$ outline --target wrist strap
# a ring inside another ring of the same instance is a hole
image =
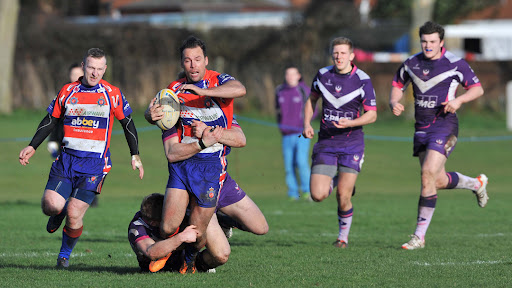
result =
[[[205,144],[203,143],[202,139],[199,139],[198,144],[199,142],[199,145],[202,150],[207,148]]]

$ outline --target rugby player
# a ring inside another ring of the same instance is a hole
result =
[[[412,83],[415,105],[415,129],[413,151],[413,156],[418,157],[421,168],[421,192],[418,205],[417,226],[415,231],[410,240],[402,245],[403,249],[411,250],[425,247],[425,236],[435,209],[438,189],[450,189],[459,188],[471,190],[475,194],[479,207],[485,207],[488,200],[486,188],[488,179],[484,173],[475,178],[471,178],[458,172],[445,172],[445,166],[447,159],[454,149],[457,142],[458,132],[458,120],[456,112],[463,104],[474,100],[482,96],[484,92],[478,78],[466,61],[448,51],[444,47],[444,27],[428,20],[419,30],[422,52],[413,55],[400,66],[394,78],[390,95],[389,105],[394,115],[400,116],[404,110],[404,106],[399,103],[408,84]],[[459,83],[467,90],[456,98],[456,91]]]
[[[215,210],[219,192],[225,179],[227,162],[225,156],[230,152],[230,143],[222,141],[229,133],[224,133],[225,129],[231,128],[233,113],[233,99],[244,96],[246,92],[244,85],[229,75],[207,70],[208,60],[205,42],[191,35],[185,40],[180,48],[181,58],[181,65],[186,76],[171,83],[168,88],[177,93],[181,107],[180,119],[177,124],[178,133],[180,140],[174,149],[184,149],[188,155],[179,154],[181,158],[169,162],[169,179],[167,187],[161,227],[162,234],[169,236],[175,233],[182,221],[189,202],[188,191],[194,195],[190,199],[190,223],[196,226],[198,231],[197,241],[192,249],[186,250],[182,271],[194,270],[193,265],[198,251],[204,246],[206,241],[205,232],[209,222]],[[205,129],[201,139],[194,136],[192,130],[192,124],[196,121],[204,122],[212,128]],[[147,119],[151,123],[155,120]]]
[[[345,248],[348,244],[348,237],[352,222],[353,208],[351,200],[358,174],[361,170],[364,158],[364,137],[362,126],[375,122],[377,117],[375,93],[369,76],[352,63],[354,57],[352,40],[344,37],[339,37],[332,40],[330,47],[331,57],[334,65],[322,68],[318,72],[313,81],[310,95],[305,105],[304,114],[304,126],[303,135],[307,138],[313,138],[315,132],[310,122],[318,99],[322,99],[322,118],[318,141],[314,146],[312,154],[312,164],[310,186],[312,199],[317,202],[322,201],[330,195],[333,185],[332,180],[337,178],[337,192],[339,233],[337,239],[333,244],[337,248]]]
[[[57,268],[67,268],[69,264],[69,258],[72,251],[83,231],[83,218],[91,203],[100,192],[106,176],[112,167],[109,148],[114,117],[120,121],[132,156],[132,169],[139,169],[139,178],[143,179],[144,171],[139,155],[137,132],[131,115],[132,110],[120,89],[110,84],[102,79],[107,67],[107,60],[104,52],[97,48],[90,48],[83,58],[82,67],[85,75],[77,81],[65,85],[47,109],[48,113],[40,123],[32,140],[28,146],[21,150],[19,157],[20,164],[27,165],[38,147],[50,133],[57,123],[59,118],[63,118],[64,128],[64,134],[62,152],[52,165],[46,187],[42,199],[42,209],[44,214],[50,216],[47,226],[47,231],[53,234],[59,227],[65,217],[66,223],[63,229],[62,244],[57,261]]]

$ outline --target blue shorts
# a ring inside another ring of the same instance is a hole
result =
[[[320,165],[339,166],[347,167],[353,169],[360,173],[362,165],[364,161],[364,141],[361,145],[341,146],[334,148],[323,145],[319,145],[315,144],[313,151],[312,158],[312,168],[316,165]]]
[[[66,199],[73,197],[85,202],[91,204],[96,195],[100,193],[105,178],[111,167],[111,163],[110,159],[98,158],[78,157],[67,153],[63,151],[53,163],[51,167],[47,184],[45,189],[56,191]]]
[[[224,181],[226,175],[225,168],[225,158],[203,159],[198,160],[194,159],[189,159],[168,164],[169,174],[167,188],[173,188],[185,190],[195,196],[197,203],[200,207],[207,208],[216,207],[219,193]]]
[[[217,209],[225,207],[238,202],[244,198],[246,194],[230,176],[227,172],[226,177],[220,193],[218,197]]]

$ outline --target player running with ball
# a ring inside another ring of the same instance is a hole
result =
[[[401,65],[394,78],[389,103],[394,115],[399,116],[404,110],[404,106],[399,103],[408,84],[412,82],[415,101],[415,128],[413,156],[419,157],[421,168],[421,192],[418,207],[417,228],[410,241],[402,245],[403,249],[411,250],[425,247],[425,235],[435,210],[438,189],[450,189],[459,188],[472,190],[476,195],[479,207],[485,207],[488,199],[486,190],[487,180],[486,175],[482,174],[476,178],[471,178],[457,172],[445,172],[445,165],[446,161],[456,145],[458,134],[458,121],[456,112],[463,104],[474,100],[483,95],[483,89],[477,77],[466,61],[445,50],[444,46],[444,28],[438,24],[428,21],[419,30],[422,52],[412,56]],[[456,91],[460,82],[467,91],[456,98]]]
[[[322,97],[322,118],[318,141],[313,148],[311,177],[310,182],[311,196],[314,201],[320,202],[329,196],[332,190],[332,180],[338,174],[337,189],[339,234],[337,239],[334,243],[334,247],[345,248],[348,243],[348,237],[352,221],[353,208],[351,200],[353,190],[364,159],[364,137],[362,126],[375,122],[377,117],[375,94],[370,78],[367,74],[351,63],[354,57],[352,40],[340,36],[331,42],[330,49],[333,65],[320,69],[313,81],[310,96],[305,105],[303,135],[308,138],[313,138],[314,130],[310,123],[313,115],[314,108],[318,99]],[[364,110],[364,114],[361,113],[361,106]]]

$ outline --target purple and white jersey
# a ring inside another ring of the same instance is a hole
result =
[[[135,253],[138,261],[141,268],[148,266],[151,261],[149,258],[145,257],[143,253],[137,248],[137,242],[147,238],[151,238],[155,241],[163,240],[160,235],[159,227],[152,226],[146,223],[143,219],[140,211],[135,214],[133,218],[130,222],[128,229],[128,237],[130,245],[132,249]]]
[[[458,85],[461,84],[466,89],[476,86],[481,86],[478,78],[465,60],[442,48],[442,57],[433,61],[425,58],[422,52],[412,56],[401,65],[396,74],[393,81],[393,86],[402,90],[406,89],[410,82],[413,86],[413,92],[415,100],[415,109],[416,129],[425,129],[434,126],[441,127],[445,122],[457,124],[457,117],[455,113],[444,113],[444,107],[441,103],[455,99]]]
[[[319,135],[319,141],[325,139],[331,139],[339,141],[348,145],[364,142],[364,135],[362,131],[362,126],[340,129],[334,126],[333,122],[338,122],[341,118],[354,119],[361,117],[361,106],[365,111],[376,110],[376,98],[374,89],[369,76],[363,71],[352,64],[353,68],[350,74],[340,74],[336,73],[334,66],[323,67],[319,70],[313,81],[311,90],[322,97],[322,117]]]

